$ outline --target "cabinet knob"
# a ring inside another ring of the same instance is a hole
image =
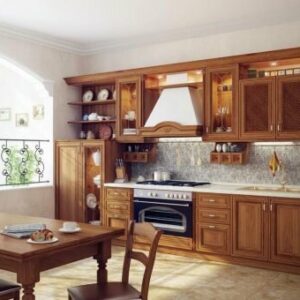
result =
[[[210,127],[206,126],[206,133],[209,133],[209,128]]]
[[[266,209],[266,204],[264,202],[262,206],[263,211],[267,210]]]
[[[277,130],[280,131],[281,131],[281,128],[279,123],[277,126]]]
[[[270,131],[273,131],[273,125],[271,123],[270,127]]]

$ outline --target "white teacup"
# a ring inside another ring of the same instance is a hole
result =
[[[75,222],[64,222],[63,225],[63,229],[67,231],[73,231],[77,229],[77,223]]]

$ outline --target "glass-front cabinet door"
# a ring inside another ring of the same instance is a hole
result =
[[[135,76],[117,80],[117,100],[118,114],[117,135],[117,139],[127,141],[136,140],[139,135],[139,131],[141,124],[140,118],[141,118],[141,76]]]
[[[300,133],[300,117],[299,113],[300,109],[300,76],[289,76],[277,78],[277,125],[276,138],[281,139],[299,139]]]
[[[208,68],[206,74],[206,86],[205,121],[204,138],[207,140],[225,140],[236,139],[238,135],[238,124],[237,101],[237,91],[238,65],[233,66],[217,68]]]
[[[83,199],[85,210],[85,222],[90,223],[95,223],[100,220],[100,210],[99,205],[101,200],[100,200],[103,196],[103,183],[102,185],[104,175],[103,168],[103,145],[96,142],[85,142],[82,144],[83,158],[83,195]]]

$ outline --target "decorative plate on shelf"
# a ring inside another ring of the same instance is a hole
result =
[[[83,94],[82,101],[85,102],[91,102],[93,100],[93,96],[94,94],[92,90],[88,90]]]
[[[100,101],[107,100],[109,97],[109,90],[107,89],[101,89],[98,94],[97,96],[97,100]]]
[[[98,203],[97,204],[97,199],[95,195],[96,194],[90,193],[86,196],[86,203],[87,207],[92,208],[90,209],[95,209]]]
[[[106,140],[111,139],[113,132],[112,127],[108,125],[101,125],[100,129],[99,130],[99,135],[100,139]]]

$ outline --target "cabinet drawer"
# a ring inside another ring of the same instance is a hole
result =
[[[230,196],[222,195],[208,194],[204,195],[202,194],[198,194],[197,197],[197,207],[204,207],[211,208],[209,207],[218,208],[230,208],[231,206],[231,201]]]
[[[107,188],[106,191],[106,198],[109,199],[119,199],[130,200],[131,196],[131,190],[129,189],[111,188]]]
[[[107,213],[106,220],[106,226],[107,226],[115,228],[121,228],[125,229],[125,235],[118,238],[117,239],[125,240],[126,239],[127,229],[128,231],[129,218],[123,214],[109,213]]]
[[[231,217],[230,219],[231,213],[230,215],[230,210],[224,209],[218,210],[212,209],[198,208],[197,211],[197,222],[210,223],[210,222],[217,223],[226,224],[230,224],[231,222],[230,223]]]
[[[110,212],[114,212],[119,213],[117,212],[125,213],[129,215],[130,213],[130,202],[125,200],[126,201],[113,201],[109,200],[108,202],[107,200],[107,211]]]
[[[200,251],[221,254],[230,254],[231,250],[230,246],[231,244],[230,225],[204,224],[198,224],[196,228],[196,250]]]

